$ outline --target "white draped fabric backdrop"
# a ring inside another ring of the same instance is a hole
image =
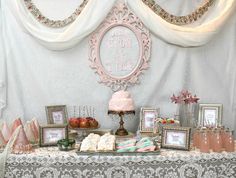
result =
[[[1,115],[1,121],[5,120],[10,123],[17,117],[21,117],[24,122],[36,116],[41,124],[46,124],[45,105],[52,105],[67,104],[70,116],[72,105],[86,105],[95,107],[97,119],[103,128],[116,129],[119,121],[107,116],[108,102],[112,94],[111,89],[97,82],[99,78],[89,66],[89,47],[88,42],[90,33],[94,31],[106,16],[116,0],[90,0],[88,4],[75,22],[62,29],[51,29],[40,24],[27,12],[23,5],[23,0],[1,0],[0,23],[1,27],[0,36],[0,109],[4,108]],[[172,117],[175,113],[177,106],[170,101],[171,95],[185,88],[200,97],[200,103],[222,103],[224,107],[223,118],[223,125],[236,130],[236,25],[235,0],[216,0],[216,3],[204,17],[194,24],[180,27],[167,23],[151,11],[139,0],[126,0],[127,4],[151,31],[152,46],[150,64],[150,68],[140,77],[140,84],[129,88],[135,103],[137,113],[135,117],[125,119],[126,127],[131,131],[136,131],[139,121],[139,110],[141,106],[160,107],[162,117]],[[58,19],[68,17],[82,1],[78,0],[33,0],[44,15],[52,19]],[[177,1],[167,0],[157,0],[155,1],[169,12],[176,15],[185,15],[193,11],[203,1],[189,0],[181,0]]]

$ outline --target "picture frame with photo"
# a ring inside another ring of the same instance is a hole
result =
[[[157,132],[158,127],[157,124],[157,118],[159,117],[160,113],[160,109],[158,108],[152,108],[142,107],[140,111],[140,132],[146,133],[150,133]]]
[[[47,116],[47,123],[50,124],[67,124],[67,112],[66,105],[56,105],[54,106],[47,106],[45,107]]]
[[[198,126],[203,127],[217,127],[222,125],[222,121],[223,105],[221,104],[210,104],[200,103],[199,106],[198,124]]]
[[[40,126],[40,135],[39,144],[41,147],[46,146],[53,146],[57,145],[57,141],[63,139],[67,139],[68,137],[68,125],[66,124],[59,125],[51,124],[50,125]]]
[[[190,150],[190,140],[191,128],[189,127],[176,127],[168,126],[162,128],[162,133],[161,146],[162,148],[173,149],[186,150]]]

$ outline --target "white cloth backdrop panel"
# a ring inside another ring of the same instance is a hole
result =
[[[73,47],[96,28],[104,18],[111,8],[116,0],[90,0],[80,15],[75,21],[75,22],[66,27],[61,32],[53,31],[39,23],[35,19],[24,5],[23,0],[7,0],[6,4],[13,13],[19,23],[23,26],[26,31],[38,40],[49,49],[62,50]],[[201,24],[196,23],[195,28],[185,27],[174,25],[167,22],[157,15],[140,0],[126,0],[127,3],[131,8],[140,18],[149,29],[156,35],[169,43],[185,46],[198,46],[206,44],[209,40],[213,38],[225,23],[229,15],[234,11],[236,0],[216,0],[215,4],[209,10]],[[51,4],[49,3],[44,3],[45,4]]]
[[[62,31],[55,31],[37,22],[37,20],[31,15],[29,11],[24,4],[23,0],[2,0],[6,1],[6,5],[12,12],[17,20],[27,32],[48,48],[54,50],[62,50],[70,48],[79,43],[82,39],[88,35],[97,28],[99,24],[103,21],[110,10],[113,6],[116,0],[90,0],[85,7],[81,13],[74,22],[65,27]],[[43,1],[44,5],[50,4]],[[53,8],[52,12],[56,11]],[[57,3],[59,2],[54,2]]]
[[[65,104],[69,106],[76,105],[91,105],[96,107],[96,117],[103,128],[110,128],[115,129],[118,125],[118,120],[107,115],[108,103],[111,96],[112,92],[109,88],[97,82],[99,78],[89,66],[88,56],[89,52],[88,39],[87,37],[72,49],[59,52],[49,50],[42,46],[19,25],[9,9],[5,9],[3,20],[3,24],[4,36],[3,40],[5,49],[8,53],[6,60],[7,88],[7,106],[4,111],[2,119],[6,119],[10,123],[15,118],[20,116],[25,121],[31,119],[34,115],[38,118],[40,123],[46,123],[45,105]],[[173,116],[176,109],[176,105],[170,102],[170,97],[173,93],[177,93],[182,89],[188,89],[201,98],[200,102],[224,103],[224,114],[223,123],[232,129],[236,129],[235,108],[235,83],[236,77],[235,72],[236,58],[236,13],[234,15],[219,34],[208,44],[204,46],[195,48],[184,48],[168,44],[152,35],[152,53],[150,63],[150,68],[142,75],[140,84],[129,88],[134,100],[137,109],[137,113],[135,117],[125,119],[125,124],[128,129],[132,131],[136,130],[138,125],[139,109],[142,106],[146,106],[161,107],[161,116]],[[165,5],[174,12],[181,11],[175,7],[171,0],[165,1]],[[191,1],[183,0],[178,2],[184,4],[194,10],[194,8]],[[70,116],[72,107],[68,107]]]
[[[231,13],[235,12],[235,8],[236,2],[235,0],[216,0],[215,4],[211,6],[205,16],[207,16],[201,24],[194,25],[188,26],[180,26],[172,24],[167,22],[157,15],[147,6],[140,0],[127,0],[128,4],[135,13],[152,32],[158,37],[164,40],[169,43],[187,47],[192,46],[198,46],[203,45],[209,42],[219,31],[224,24]],[[192,27],[195,26],[195,28]]]
[[[1,15],[2,13],[2,8],[1,10],[2,5],[1,4],[1,0],[0,1],[0,116],[1,118],[3,108],[6,106],[6,80],[5,76],[6,72],[5,59],[5,55],[3,35],[3,19]]]

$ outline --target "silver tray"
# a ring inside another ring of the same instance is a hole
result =
[[[107,156],[141,156],[154,155],[158,155],[160,154],[160,150],[155,150],[157,151],[143,152],[124,152],[108,151],[79,151],[75,152],[79,155],[81,155],[88,156],[86,155],[93,156],[91,155]]]

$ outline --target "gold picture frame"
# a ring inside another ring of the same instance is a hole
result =
[[[140,111],[140,132],[147,133],[152,133],[156,131],[157,131],[158,128],[157,123],[157,118],[158,118],[160,113],[160,109],[158,108],[152,108],[146,107],[142,107]]]
[[[44,146],[53,146],[57,145],[57,141],[63,139],[67,139],[68,137],[68,125],[66,124],[59,125],[51,124],[50,125],[40,126],[40,135],[39,144],[41,147]]]
[[[47,116],[47,123],[50,124],[67,124],[67,112],[66,105],[56,105],[54,106],[47,106],[45,107]]]
[[[210,104],[200,103],[199,106],[198,124],[198,126],[207,127],[217,127],[222,125],[223,106],[222,104]]]
[[[191,128],[189,127],[178,127],[168,126],[162,128],[162,133],[161,146],[162,148],[173,149],[186,150],[190,150],[190,140]]]

